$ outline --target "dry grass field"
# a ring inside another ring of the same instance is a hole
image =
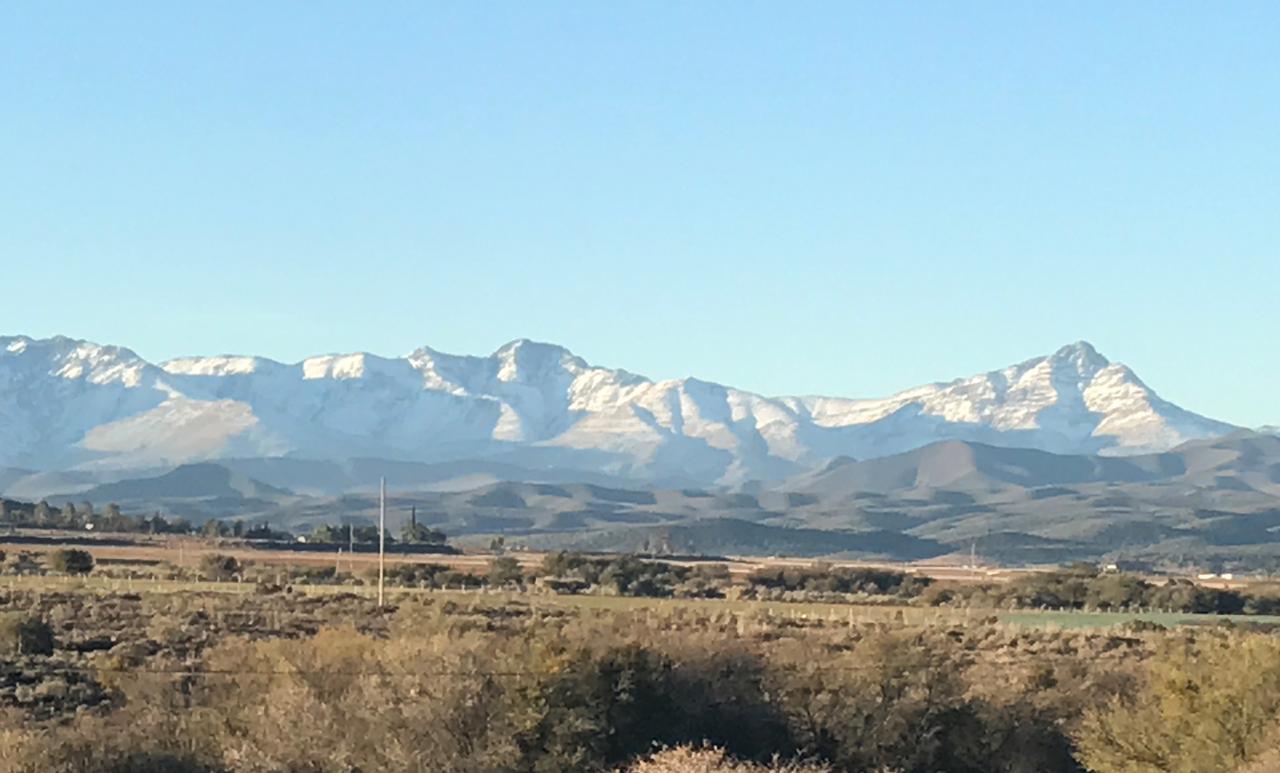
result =
[[[1161,769],[1229,773],[1265,757],[1279,705],[1256,685],[1280,684],[1280,653],[1257,627],[1280,623],[1274,618],[1051,611],[926,603],[925,597],[752,590],[751,571],[796,571],[800,577],[839,576],[843,568],[800,562],[734,561],[715,598],[627,595],[602,582],[584,591],[561,593],[538,581],[468,588],[391,586],[381,607],[369,574],[377,557],[358,554],[349,568],[314,553],[257,550],[192,540],[149,540],[137,545],[89,545],[98,565],[80,576],[54,571],[53,546],[5,545],[7,573],[0,575],[0,773],[148,773],[152,771],[352,773],[357,770],[546,773],[557,771],[680,773],[875,771],[986,773],[1127,773],[1151,748],[1172,762]],[[388,570],[448,564],[457,578],[493,576],[494,556],[476,555],[390,557]],[[1168,671],[1215,702],[1185,704],[1165,693]],[[1246,705],[1251,721],[1216,724],[1215,705]],[[201,573],[232,558],[238,567],[234,580],[207,581]],[[522,553],[515,565],[530,575],[547,572],[547,557]],[[1140,752],[1111,742],[1121,727],[1145,745]],[[693,561],[678,587],[703,576]],[[1141,730],[1125,727],[1128,716],[1144,717]]]

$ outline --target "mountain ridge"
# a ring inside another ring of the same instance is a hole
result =
[[[62,337],[41,339],[0,337],[0,465],[44,470],[152,467],[237,457],[291,457],[317,459],[372,457],[431,463],[477,458],[534,469],[560,468],[640,480],[682,478],[698,484],[733,484],[749,480],[781,480],[841,456],[863,459],[892,455],[949,439],[1066,453],[1123,455],[1167,450],[1189,440],[1223,435],[1238,429],[1168,403],[1124,365],[1112,362],[1083,340],[998,371],[915,387],[884,398],[858,399],[818,396],[768,397],[691,377],[657,381],[620,369],[598,368],[560,345],[517,339],[484,356],[446,354],[425,345],[398,359],[363,352],[322,355],[291,363],[244,355],[175,358],[154,365],[125,348]]]

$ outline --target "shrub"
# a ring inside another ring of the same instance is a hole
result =
[[[49,565],[56,571],[68,574],[87,574],[94,569],[94,560],[91,554],[85,550],[75,549],[58,549],[49,554]]]
[[[16,613],[0,613],[0,655],[48,655],[52,653],[54,645],[52,630],[48,624],[41,620]]]
[[[820,564],[811,568],[768,568],[757,570],[748,579],[749,586],[774,590],[877,595],[896,595],[904,597],[918,596],[932,582],[927,578],[910,576],[900,572],[871,568],[836,568]]]
[[[242,573],[243,567],[238,560],[231,556],[220,554],[209,554],[202,557],[200,563],[200,575],[208,579],[218,581],[229,581]]]
[[[1117,699],[1108,706],[1088,713],[1077,737],[1083,762],[1095,773],[1229,773],[1263,750],[1280,707],[1280,645],[1269,636],[1253,636],[1241,640],[1234,637],[1166,654],[1150,664],[1145,687],[1128,700]]]
[[[490,585],[498,587],[522,584],[524,578],[519,563],[515,558],[507,557],[495,557],[490,563],[487,576],[487,580]]]
[[[723,750],[711,748],[695,749],[688,745],[662,751],[637,761],[624,769],[626,773],[827,773],[830,769],[823,766],[776,762],[769,765],[741,762],[729,758]]]

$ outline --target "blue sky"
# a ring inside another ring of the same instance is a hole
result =
[[[515,337],[557,341],[592,361],[661,377],[695,375],[771,394],[814,393],[868,396],[997,367],[1086,338],[1183,406],[1242,424],[1280,422],[1280,17],[1280,3],[494,3],[38,3],[0,7],[0,332],[65,335],[128,345],[147,358],[248,351],[291,361],[316,352],[368,350],[393,356],[425,344],[451,352],[486,353]]]

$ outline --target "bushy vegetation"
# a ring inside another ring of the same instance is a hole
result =
[[[835,772],[1072,773],[1083,770],[1242,773],[1280,755],[1280,646],[1273,637],[1226,627],[1182,630],[1067,631],[1014,628],[957,614],[923,626],[894,621],[892,611],[868,606],[857,617],[794,617],[744,605],[670,603],[627,611],[534,596],[400,594],[390,610],[349,594],[274,596],[197,593],[102,595],[67,592],[0,595],[4,621],[40,622],[50,634],[49,647],[23,649],[21,670],[0,669],[0,772],[265,771],[632,771],[636,773],[802,773]],[[108,696],[51,716],[71,688],[72,673],[99,679]]]
[[[625,614],[586,618],[530,616],[518,607],[481,612],[480,619],[431,606],[402,608],[384,635],[338,626],[298,639],[229,636],[209,645],[180,674],[168,675],[163,661],[144,661],[133,675],[117,680],[123,696],[114,709],[14,733],[0,756],[2,771],[352,771],[603,771],[635,765],[638,770],[662,770],[663,757],[637,763],[657,746],[710,743],[740,763],[721,756],[706,770],[760,771],[789,769],[775,760],[810,759],[836,770],[1013,771],[1022,759],[1034,759],[1040,771],[1072,770],[1068,743],[1052,716],[1015,707],[1038,683],[1017,681],[997,703],[972,692],[964,676],[972,656],[941,632],[871,627],[777,637],[781,629],[748,630],[733,617],[670,618],[662,622]],[[1009,744],[1012,733],[1043,738],[1042,748]],[[186,670],[209,674],[192,680]]]
[[[59,549],[51,552],[47,559],[48,565],[55,571],[66,574],[88,574],[93,570],[95,563],[93,556],[87,551],[79,549]]]
[[[243,567],[235,557],[219,554],[206,554],[200,558],[199,571],[200,575],[205,579],[216,581],[230,581],[242,575]]]
[[[1169,651],[1152,661],[1146,673],[1144,688],[1129,695],[1121,695],[1087,714],[1078,733],[1081,760],[1096,773],[1208,773],[1233,770],[1278,748],[1273,730],[1280,717],[1280,643],[1268,635],[1243,638],[1212,636],[1184,642],[1170,642]]]
[[[915,597],[931,584],[930,579],[890,570],[873,568],[843,567],[839,568],[820,565],[811,567],[781,567],[760,569],[748,576],[748,585],[755,591],[778,591],[794,593],[825,594],[854,594],[908,598]]]
[[[52,653],[54,645],[53,633],[49,625],[42,620],[17,612],[0,612],[0,656],[37,655],[47,655]]]
[[[98,512],[90,502],[74,503],[68,502],[58,509],[43,500],[33,504],[5,500],[0,509],[0,526],[74,530],[87,530],[103,532],[168,534],[189,534],[197,531],[190,522],[182,518],[166,518],[158,513],[143,515],[123,515],[119,506],[112,502]]]
[[[577,592],[599,590],[616,595],[646,597],[718,598],[723,596],[729,580],[728,570],[721,564],[709,564],[692,567],[661,561],[648,560],[632,555],[601,557],[568,552],[556,552],[545,556],[536,574],[543,586],[559,592]]]
[[[293,541],[296,537],[292,532],[263,523],[250,523],[211,518],[198,525],[183,517],[167,517],[158,512],[149,514],[124,514],[116,503],[110,503],[100,512],[89,502],[74,503],[69,502],[58,508],[43,500],[32,504],[0,499],[0,527],[50,529],[107,533],[197,536],[212,539],[232,538],[252,541],[285,542]],[[345,545],[350,542],[364,546],[378,544],[378,528],[372,525],[340,525],[320,524],[306,537],[308,541],[326,544]],[[408,524],[397,537],[387,533],[385,542],[440,547],[447,543],[445,532],[418,524]]]
[[[1131,574],[1099,571],[1091,566],[1081,566],[1061,571],[1033,573],[1017,576],[1003,584],[952,584],[933,588],[924,595],[927,602],[937,604],[962,604],[974,607],[1121,610],[1150,609],[1184,613],[1239,614],[1280,614],[1280,592],[1273,588],[1253,589],[1226,589],[1206,587],[1185,579],[1170,578],[1162,582],[1152,582]]]
[[[722,749],[708,748],[697,748],[686,745],[659,752],[638,761],[627,767],[625,773],[827,773],[830,769],[826,766],[774,761],[769,764],[744,762],[732,759]]]

